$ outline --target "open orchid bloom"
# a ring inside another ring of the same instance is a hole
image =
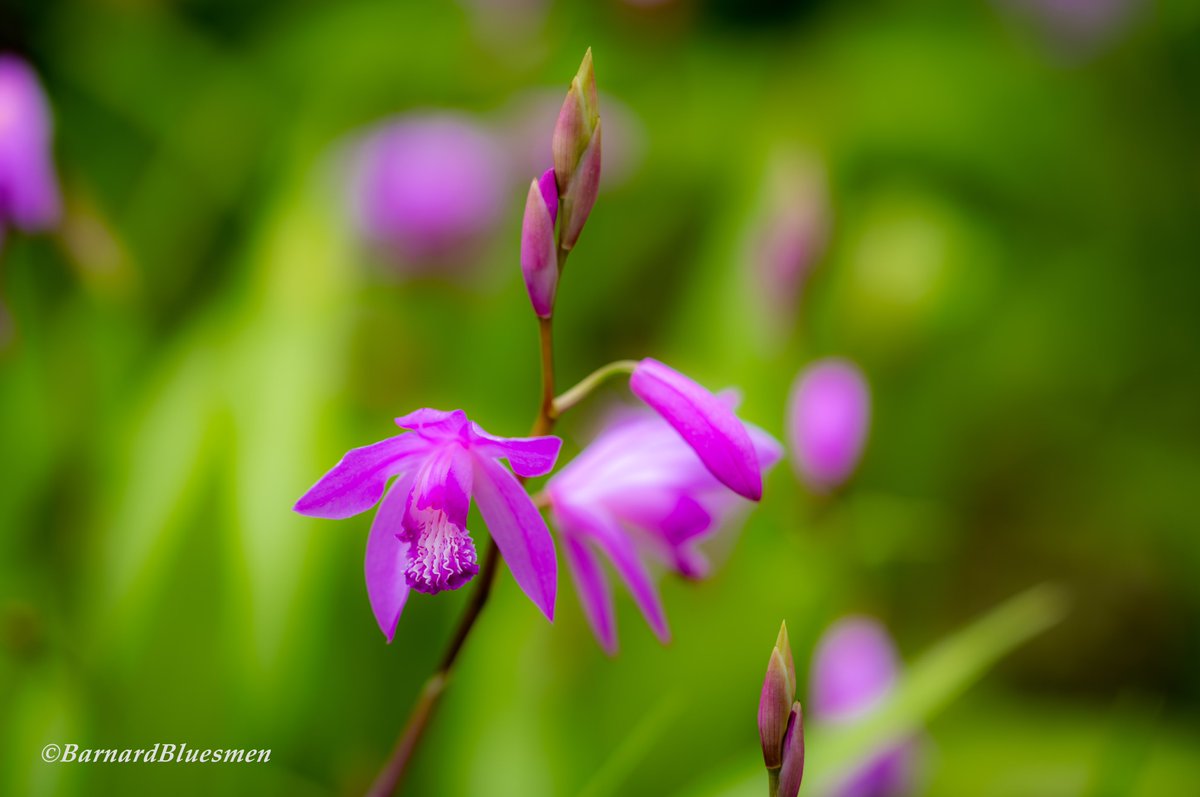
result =
[[[505,458],[515,473],[523,477],[543,476],[553,468],[562,442],[557,437],[505,438],[491,436],[459,410],[448,412],[423,408],[395,421],[409,432],[349,452],[296,503],[294,510],[309,516],[338,519],[353,516],[379,504],[367,543],[365,571],[368,594],[378,624],[390,642],[410,590],[432,594],[461,587],[479,571],[475,545],[465,525],[472,496],[476,500],[485,523],[519,586],[549,619],[553,619],[557,582],[555,550],[549,530],[520,482],[496,460]]]
[[[708,572],[708,562],[697,545],[716,531],[735,510],[749,503],[716,479],[686,440],[662,417],[640,410],[628,411],[614,418],[585,450],[551,478],[546,487],[555,526],[561,534],[566,559],[578,587],[585,614],[600,644],[611,654],[616,650],[616,629],[611,592],[598,555],[608,559],[633,596],[655,634],[664,641],[670,638],[658,591],[642,556],[645,552],[687,578],[701,578]],[[769,468],[782,457],[781,445],[761,429],[737,422],[751,443],[756,469]],[[714,398],[732,418],[736,400],[731,393]]]
[[[898,657],[891,639],[881,623],[866,617],[847,617],[832,625],[819,640],[812,664],[809,702],[815,718],[832,723],[852,721],[876,708],[892,690],[899,671]],[[899,797],[912,791],[914,746],[912,740],[885,747],[862,762],[832,793],[837,797]]]
[[[49,105],[36,75],[27,63],[14,56],[0,54],[0,243],[6,227],[11,226],[29,232],[44,230],[57,223],[61,210],[61,203],[51,149],[52,122]]]

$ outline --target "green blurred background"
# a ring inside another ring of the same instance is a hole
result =
[[[3,42],[35,63],[53,103],[67,219],[56,235],[5,240],[0,279],[14,328],[0,361],[0,792],[7,794],[359,794],[371,781],[463,606],[467,591],[410,601],[391,647],[379,635],[366,600],[361,564],[369,515],[337,523],[293,515],[291,503],[347,449],[392,434],[391,418],[416,407],[462,407],[494,433],[524,434],[537,403],[536,331],[516,259],[527,166],[516,166],[503,219],[466,278],[399,277],[347,234],[336,149],[355,129],[409,109],[464,109],[495,129],[511,129],[530,90],[561,95],[588,45],[608,104],[625,113],[625,178],[603,191],[558,293],[558,363],[564,386],[610,359],[656,355],[710,386],[741,386],[745,417],[782,437],[787,389],[803,364],[830,353],[855,358],[871,380],[876,413],[862,469],[833,500],[816,501],[782,462],[710,581],[663,584],[674,643],[661,647],[619,589],[620,656],[610,661],[592,640],[566,578],[550,626],[503,573],[407,785],[416,795],[721,794],[757,772],[756,696],[780,619],[787,619],[801,670],[823,628],[849,611],[881,617],[908,661],[1030,584],[1053,581],[1070,594],[1070,613],[924,724],[923,793],[934,795],[1200,795],[1200,370],[1197,365],[1200,228],[1200,6],[1189,0],[1146,0],[1101,34],[1069,35],[1027,5],[977,0],[854,3],[681,0],[664,4],[496,2],[3,1]],[[746,245],[781,150],[818,162],[828,181],[830,236],[786,330],[764,336],[747,281]],[[38,753],[47,742],[121,748],[182,741],[193,747],[270,747],[270,765],[46,765]],[[587,411],[561,425],[570,452],[588,439]]]

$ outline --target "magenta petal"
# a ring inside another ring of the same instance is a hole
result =
[[[388,479],[397,474],[409,464],[409,459],[427,448],[429,442],[416,435],[404,434],[371,445],[351,450],[295,504],[294,511],[308,516],[335,519],[345,518],[361,513],[377,503],[383,495]]]
[[[424,436],[433,438],[457,436],[468,423],[466,414],[463,410],[444,411],[425,408],[418,410],[395,419],[395,423],[401,428],[413,430]]]
[[[671,639],[658,591],[627,533],[614,521],[597,513],[587,513],[560,506],[555,509],[568,527],[579,529],[595,542],[609,559],[626,585],[654,633],[664,643]]]
[[[752,500],[760,500],[762,492],[762,474],[755,448],[745,427],[726,403],[687,377],[650,357],[641,362],[631,376],[630,385],[632,392],[662,416],[682,437],[716,478],[735,492]]]
[[[548,199],[535,179],[530,185],[527,196],[522,229],[520,255],[522,271],[530,299],[535,311],[540,317],[547,318],[552,314],[559,274],[554,226],[555,222],[548,208]]]
[[[549,619],[553,620],[557,583],[557,566],[553,540],[543,518],[524,489],[508,470],[490,458],[475,455],[474,497],[491,534],[519,586]]]
[[[515,473],[523,477],[530,478],[544,475],[553,469],[562,443],[561,439],[552,436],[525,438],[504,438],[491,435],[474,422],[471,427],[472,438],[471,445],[472,449],[481,455],[491,458],[503,458],[507,460]]]
[[[602,648],[610,655],[615,655],[617,648],[615,617],[612,595],[607,579],[595,556],[585,543],[571,535],[565,535],[564,542],[567,562],[577,586],[581,605],[587,620]]]
[[[412,476],[406,476],[397,480],[381,503],[372,524],[366,548],[365,577],[369,600],[377,622],[388,642],[392,642],[399,617],[409,594],[409,589],[404,574],[407,560],[408,544],[397,537],[401,529],[406,500],[412,483]]]

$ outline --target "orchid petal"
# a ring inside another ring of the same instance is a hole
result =
[[[519,476],[530,478],[544,475],[553,469],[562,444],[561,438],[550,436],[523,438],[504,438],[491,435],[474,422],[471,426],[471,445],[473,450],[482,456],[507,459],[513,471]]]
[[[412,430],[423,436],[435,439],[455,437],[460,434],[464,426],[468,423],[466,414],[463,410],[446,411],[424,408],[395,419],[395,423],[402,428]]]
[[[607,579],[594,554],[583,541],[567,533],[564,537],[564,548],[568,565],[578,588],[580,603],[590,627],[601,646],[610,656],[615,655],[617,648],[615,617],[612,594]]]
[[[369,600],[378,625],[390,644],[393,640],[397,623],[410,591],[404,576],[409,544],[399,538],[406,501],[412,482],[412,476],[404,476],[396,481],[382,501],[373,521],[367,543],[365,561],[365,577]]]
[[[543,518],[524,489],[507,469],[488,457],[476,455],[474,459],[473,494],[490,532],[519,586],[549,619],[553,620],[557,583],[557,566],[553,540]]]
[[[599,513],[581,511],[574,507],[556,506],[556,512],[569,527],[577,528],[595,542],[612,563],[618,574],[625,583],[651,628],[662,643],[669,641],[670,635],[658,591],[627,533],[612,519]]]
[[[403,434],[368,446],[352,449],[306,493],[295,504],[294,511],[308,516],[335,519],[341,519],[361,513],[377,503],[383,495],[389,478],[399,473],[410,464],[413,457],[427,449],[429,442],[416,435]]]
[[[737,493],[752,500],[760,500],[762,492],[762,476],[755,450],[745,426],[725,403],[689,378],[648,357],[641,362],[630,378],[631,391],[662,416],[682,437],[716,478]]]

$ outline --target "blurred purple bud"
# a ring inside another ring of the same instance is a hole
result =
[[[1141,0],[997,0],[1000,4],[1009,7],[1041,29],[1060,53],[1066,55],[1087,55],[1111,42],[1127,29],[1141,4]]]
[[[868,617],[848,617],[837,622],[827,630],[819,642],[815,652],[811,680],[810,704],[817,716],[827,719],[843,719],[857,717],[874,707],[893,687],[898,668],[896,652],[887,632],[880,623]]]
[[[554,172],[551,168],[538,180],[532,181],[528,192],[522,229],[521,250],[521,265],[528,293],[536,313],[543,318],[548,318],[552,315],[559,274],[554,226],[558,208],[558,198]]]
[[[552,139],[552,151],[560,196],[562,200],[563,232],[560,243],[563,249],[572,249],[594,204],[599,185],[601,160],[601,145],[599,106],[591,51],[589,47],[572,82],[557,119]]]
[[[794,675],[789,675],[788,665],[777,642],[776,647],[772,650],[761,694],[758,715],[758,723],[765,767],[769,769],[777,769],[782,766],[784,743],[789,721],[789,714],[795,695]],[[785,628],[779,634],[786,639]],[[790,650],[786,655],[790,658]]]
[[[829,208],[824,174],[819,165],[795,155],[782,155],[773,158],[769,170],[765,204],[750,233],[748,257],[758,300],[769,312],[771,321],[781,328],[792,324],[804,285],[812,268],[824,252],[828,236]]]
[[[26,62],[16,56],[0,54],[0,230],[9,225],[28,232],[44,230],[57,224],[61,211],[61,202],[52,155],[52,120],[49,104],[35,72]]]
[[[802,708],[800,702],[793,702],[788,720],[786,733],[783,744],[783,761],[779,779],[778,797],[797,797],[802,781],[805,755],[803,720]]]
[[[382,248],[398,262],[412,270],[468,262],[494,230],[505,209],[508,179],[503,148],[490,132],[463,114],[445,113],[409,113],[368,130],[355,147],[350,180],[351,204],[355,225],[369,242]]]
[[[810,703],[815,716],[826,722],[837,723],[854,720],[878,707],[893,689],[899,670],[898,656],[887,630],[873,618],[848,616],[827,629],[817,646],[811,670]],[[887,747],[866,758],[833,792],[836,797],[890,797],[911,792],[914,749],[912,740]]]
[[[793,387],[788,409],[788,435],[798,476],[817,491],[827,491],[839,486],[851,475],[858,463],[866,440],[870,419],[870,395],[866,380],[857,366],[846,360],[831,358],[813,363],[799,375]]]

